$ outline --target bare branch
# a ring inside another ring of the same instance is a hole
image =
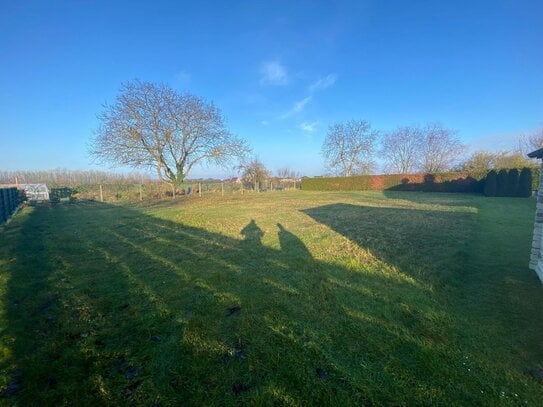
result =
[[[91,144],[91,154],[101,161],[135,167],[155,167],[158,177],[173,184],[181,184],[193,166],[200,163],[208,163],[224,166],[247,155],[250,149],[245,141],[233,135],[226,129],[224,119],[219,109],[212,104],[197,96],[188,93],[180,94],[167,86],[137,80],[122,84],[114,105],[104,105],[103,110],[98,116],[100,123]]]
[[[438,123],[428,125],[422,129],[422,148],[420,154],[420,162],[421,170],[426,173],[433,173],[450,170],[464,151],[464,147],[457,136],[456,132],[445,128]]]
[[[401,127],[392,132],[383,135],[381,153],[384,159],[387,171],[402,174],[407,174],[416,171],[420,165],[420,153],[423,142],[423,134],[422,130],[416,127],[405,127]]]
[[[330,126],[326,137],[322,147],[322,153],[325,159],[327,166],[333,171],[340,172],[346,176],[357,174],[361,174],[370,173],[374,165],[372,160],[372,156],[374,151],[377,138],[377,132],[371,129],[371,125],[367,121],[361,120],[352,120],[345,123],[336,123]]]

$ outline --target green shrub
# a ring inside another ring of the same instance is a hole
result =
[[[500,169],[497,175],[497,179],[496,196],[503,197],[503,196],[507,196],[507,175],[508,171],[505,169]]]
[[[517,196],[522,197],[530,197],[532,193],[532,170],[529,168],[523,168],[520,173],[517,191]]]
[[[401,184],[403,176],[399,175],[384,176],[380,176],[380,179],[384,177],[382,188],[374,188],[372,185],[372,180],[375,176],[367,175],[361,175],[363,176],[339,177],[328,177],[306,178],[302,178],[301,189],[303,190],[320,191],[344,191],[386,189]]]
[[[65,198],[69,198],[73,196],[78,192],[76,188],[70,187],[52,187],[49,192],[50,200],[53,202],[58,202],[61,200]]]
[[[508,196],[512,197],[516,196],[519,183],[519,171],[515,168],[508,170],[507,178],[506,191],[506,196]]]
[[[485,180],[484,191],[484,195],[492,197],[492,196],[496,196],[497,192],[497,174],[495,170],[491,170],[487,175]]]

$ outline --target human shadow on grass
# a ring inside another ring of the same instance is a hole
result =
[[[280,251],[261,244],[262,231],[253,219],[241,232],[242,240],[146,215],[135,209],[96,203],[79,203],[37,207],[25,218],[11,224],[10,239],[0,237],[5,250],[14,257],[2,270],[9,275],[5,304],[8,323],[2,334],[2,342],[8,351],[0,366],[4,397],[18,405],[53,405],[78,403],[83,405],[120,404],[152,405],[264,403],[359,404],[412,403],[424,397],[414,387],[446,392],[449,387],[448,368],[456,363],[447,351],[447,337],[427,315],[446,315],[420,286],[398,276],[356,272],[334,263],[315,260],[301,239],[279,224]],[[470,380],[455,390],[456,397],[470,401],[477,381]],[[320,218],[329,211],[312,212]]]
[[[312,256],[310,252],[302,241],[297,236],[285,229],[282,224],[278,223],[277,226],[279,228],[278,237],[281,249],[284,254],[292,257],[296,257],[302,260],[302,261],[311,262]]]
[[[254,219],[253,219],[240,231],[241,235],[243,235],[245,242],[247,242],[249,246],[255,246],[257,247],[262,245],[261,240],[265,233],[259,228]]]

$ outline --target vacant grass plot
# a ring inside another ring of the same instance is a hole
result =
[[[79,203],[27,208],[0,231],[0,403],[8,405],[209,405],[254,404],[305,405],[391,404],[398,405],[472,404],[495,405],[541,405],[543,401],[543,290],[534,273],[527,269],[535,202],[531,199],[495,198],[461,195],[405,193],[317,193],[297,192],[123,206],[94,203]]]

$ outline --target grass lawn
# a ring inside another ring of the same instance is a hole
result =
[[[235,404],[324,405],[543,405],[543,358],[543,287],[528,267],[535,203],[534,199],[496,198],[455,194],[404,193],[324,193],[293,191],[240,196],[216,197],[122,206],[87,202],[26,208],[0,230],[0,405],[230,405]]]

